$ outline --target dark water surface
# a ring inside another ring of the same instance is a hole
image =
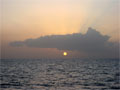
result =
[[[1,90],[117,90],[115,89],[119,90],[120,88],[119,77],[120,79],[119,64],[119,60],[117,59],[101,59],[95,60],[89,59],[91,60],[85,59],[87,60],[79,59],[58,59],[54,60],[50,59],[51,60],[45,59],[36,59],[30,60],[24,59],[20,60],[10,59],[9,60],[3,59],[5,60],[1,60],[0,69],[1,67],[0,78],[0,82]]]

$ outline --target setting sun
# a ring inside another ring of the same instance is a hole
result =
[[[67,56],[67,52],[63,52],[63,55],[66,56]]]

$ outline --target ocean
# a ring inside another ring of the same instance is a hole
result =
[[[3,90],[117,90],[115,89],[119,90],[120,88],[120,84],[119,79],[120,81],[119,59],[1,59],[0,70],[0,89]]]

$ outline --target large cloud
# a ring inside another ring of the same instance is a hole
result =
[[[46,36],[35,39],[28,39],[24,41],[19,41],[11,42],[10,45],[13,46],[21,46],[25,45],[29,47],[40,48],[56,48],[60,50],[64,50],[79,51],[84,53],[96,55],[99,54],[103,55],[105,54],[109,56],[110,55],[115,56],[117,55],[118,57],[118,52],[119,48],[118,45],[119,47],[118,43],[113,43],[108,41],[110,37],[106,35],[103,35],[97,31],[91,28],[89,28],[86,34],[77,33],[73,34],[63,35],[56,35]]]

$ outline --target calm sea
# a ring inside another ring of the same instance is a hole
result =
[[[19,59],[3,59],[1,60],[0,69],[0,86],[1,90],[117,90],[115,89],[119,90],[120,89],[120,85],[119,81],[120,79],[119,60],[117,59],[53,59],[55,60],[49,59],[30,59],[32,60],[23,59],[19,60]]]

